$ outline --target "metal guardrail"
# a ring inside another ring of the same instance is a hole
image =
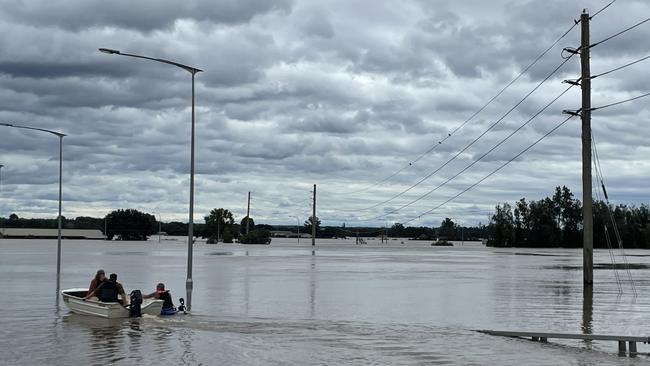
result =
[[[501,331],[491,330],[476,330],[478,332],[495,336],[499,336],[525,338],[529,338],[534,341],[544,342],[548,342],[548,339],[565,339],[588,340],[610,341],[614,341],[618,342],[618,346],[619,354],[626,355],[626,341],[629,345],[629,353],[631,356],[637,354],[637,350],[636,343],[650,343],[650,337],[631,336],[621,335],[609,335],[587,334],[548,333],[540,332]]]

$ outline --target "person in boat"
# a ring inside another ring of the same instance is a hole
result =
[[[95,290],[87,295],[84,299],[96,299],[102,302],[119,302],[123,305],[128,305],[128,298],[126,295],[122,285],[117,280],[117,275],[114,273],[112,273],[108,281],[103,281]],[[120,295],[122,299],[121,302],[117,295]]]
[[[105,271],[103,269],[99,269],[90,284],[89,287],[87,294],[87,298],[90,298],[90,294],[95,292],[95,291],[100,284],[106,281],[107,281],[107,279],[105,275]]]
[[[165,285],[162,283],[158,283],[156,287],[156,291],[150,294],[143,295],[143,298],[152,298],[159,299],[164,301],[161,312],[164,313],[167,311],[175,310],[174,303],[173,305],[172,297],[169,291],[165,289]]]
[[[116,285],[118,294],[121,296],[122,301],[121,301],[124,306],[128,305],[128,301],[129,297],[126,294],[122,284],[117,281],[117,274],[113,273],[109,275],[109,281],[113,281]]]

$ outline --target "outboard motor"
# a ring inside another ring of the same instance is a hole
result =
[[[142,294],[140,290],[133,290],[130,294],[130,302],[129,313],[130,317],[140,317],[142,316],[141,311],[141,307],[143,300]]]
[[[180,313],[181,311],[185,314],[187,314],[185,305],[183,304],[185,303],[184,298],[179,298],[179,302],[180,304],[177,309]]]

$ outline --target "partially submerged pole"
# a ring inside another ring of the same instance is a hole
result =
[[[314,184],[313,187],[313,203],[312,224],[312,246],[315,246],[316,230],[316,225],[317,221],[316,214],[316,184]]]
[[[592,193],[591,158],[591,121],[590,64],[589,23],[590,19],[588,11],[585,9],[581,15],[581,46],[580,50],[581,62],[581,77],[582,99],[581,115],[582,123],[582,179],[583,201],[583,272],[584,286],[591,286],[593,283],[593,226]]]
[[[249,190],[248,195],[247,213],[246,220],[247,218],[246,225],[246,233],[248,236],[249,231],[250,213],[250,201],[251,193]]]

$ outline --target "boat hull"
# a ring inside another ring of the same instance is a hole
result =
[[[64,302],[71,312],[82,315],[94,316],[98,317],[111,319],[116,318],[128,318],[130,315],[128,310],[118,303],[108,303],[90,300],[82,300],[88,289],[78,288],[60,291]],[[163,303],[163,300],[151,299],[144,299],[141,308],[141,313],[149,315],[160,315]]]

